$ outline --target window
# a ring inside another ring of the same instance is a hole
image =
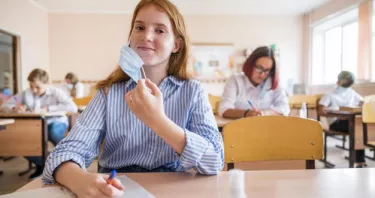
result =
[[[333,19],[327,21],[313,28],[312,47],[312,60],[311,77],[313,85],[322,84],[334,84],[337,80],[337,76],[341,71],[345,70],[353,72],[356,76],[358,68],[358,30],[357,13],[358,9],[354,9]]]

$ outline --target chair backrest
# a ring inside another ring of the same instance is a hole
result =
[[[364,97],[364,102],[367,103],[365,102],[370,102],[375,101],[375,95],[369,95]]]
[[[367,124],[371,123],[375,123],[375,99],[374,101],[364,102],[363,106],[362,107],[362,119],[363,123],[367,123]]]
[[[73,98],[73,102],[78,106],[87,106],[92,98],[92,96],[86,96],[88,97],[78,98]]]
[[[367,146],[375,148],[375,141],[369,141],[369,136],[368,134],[370,130],[368,130],[368,124],[375,124],[375,100],[365,100],[365,101],[362,107],[362,113],[363,131],[363,142],[365,146]]]
[[[299,106],[304,102],[309,106],[315,106],[316,104],[316,96],[314,95],[293,95],[288,97],[288,101],[290,106],[296,105]]]
[[[208,95],[209,97],[209,101],[210,103],[214,114],[217,114],[219,106],[219,105],[221,98],[220,96],[215,96],[210,94]]]
[[[240,162],[262,161],[275,160],[306,160],[306,168],[314,168],[313,163],[315,159],[322,159],[323,155],[323,133],[322,127],[319,122],[314,120],[295,117],[277,116],[262,116],[258,117],[253,117],[245,118],[231,122],[223,128],[223,132],[225,155],[225,162],[228,163],[228,169],[233,168],[233,163]]]

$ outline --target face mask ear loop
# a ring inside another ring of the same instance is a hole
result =
[[[143,66],[142,65],[141,69],[144,79],[147,79]]]

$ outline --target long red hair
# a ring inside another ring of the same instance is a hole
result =
[[[268,57],[272,59],[272,68],[269,75],[272,79],[272,83],[271,90],[274,90],[278,87],[279,83],[279,73],[275,59],[274,52],[271,47],[264,46],[260,47],[259,47],[253,51],[249,57],[248,57],[243,66],[243,71],[245,74],[249,79],[250,80],[252,75],[254,71],[256,61],[260,58],[264,57]]]
[[[134,25],[136,17],[141,9],[146,6],[153,5],[162,11],[166,12],[171,22],[174,35],[175,35],[176,39],[181,39],[181,45],[179,51],[170,55],[169,62],[169,66],[167,71],[168,75],[170,75],[182,80],[186,80],[191,78],[187,70],[187,65],[189,53],[189,40],[186,29],[184,19],[182,15],[174,4],[173,4],[168,0],[141,0],[136,7],[134,11],[129,34],[129,38],[130,38]],[[116,69],[105,79],[98,82],[96,86],[97,89],[108,87],[118,82],[122,81],[126,81],[130,78],[118,65]]]

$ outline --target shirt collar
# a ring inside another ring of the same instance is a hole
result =
[[[175,77],[170,75],[163,79],[161,83],[160,84],[160,88],[163,84],[167,83],[171,83],[178,86],[181,86],[183,82],[183,80],[181,80]],[[127,89],[128,87],[128,86],[136,82],[131,78],[126,82],[126,84],[125,85]]]

